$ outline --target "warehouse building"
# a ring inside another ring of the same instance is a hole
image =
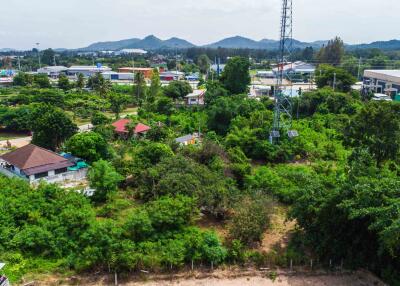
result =
[[[37,72],[39,74],[45,74],[50,77],[53,78],[57,78],[62,74],[66,74],[66,73],[68,70],[68,68],[64,66],[48,66],[38,69]]]
[[[96,66],[70,66],[72,67],[68,68],[67,73],[68,76],[79,76],[77,75],[82,74],[86,77],[90,77],[98,73],[110,72],[113,70],[112,69],[106,66],[103,66],[99,64]]]
[[[363,87],[364,90],[376,93],[389,95],[394,98],[395,96],[400,94],[400,70],[364,70]]]
[[[133,81],[134,79],[134,75],[133,73],[117,72],[109,71],[111,72],[103,72],[102,74],[103,78],[108,80],[115,81]]]
[[[146,79],[151,79],[151,78],[153,74],[153,69],[151,68],[140,68],[126,67],[122,67],[118,69],[119,74],[120,73],[136,73],[142,73]]]

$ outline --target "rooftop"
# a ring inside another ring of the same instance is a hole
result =
[[[129,119],[121,119],[111,124],[115,127],[115,132],[120,133],[128,133],[127,125],[131,123],[131,120]]]
[[[380,74],[394,77],[400,77],[400,70],[365,70],[365,72],[370,73]]]
[[[69,167],[75,165],[67,159],[53,152],[37,146],[32,144],[29,144],[16,150],[1,156],[1,159],[25,172],[25,174],[29,175],[56,169],[64,168]]]

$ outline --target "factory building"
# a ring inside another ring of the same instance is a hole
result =
[[[110,72],[113,70],[112,69],[106,66],[103,66],[99,64],[96,66],[71,66],[66,72],[68,76],[79,76],[77,75],[82,74],[86,77],[90,77],[98,73]]]
[[[396,95],[400,95],[400,70],[364,70],[363,86],[363,90],[372,92],[380,94],[385,94],[391,96],[393,99]]]

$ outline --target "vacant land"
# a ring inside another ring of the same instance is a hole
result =
[[[360,271],[350,274],[299,274],[291,275],[285,272],[280,273],[276,277],[272,277],[271,274],[254,271],[243,272],[239,271],[217,271],[213,273],[195,273],[188,277],[184,274],[173,276],[157,276],[143,277],[139,279],[130,280],[118,281],[118,285],[125,286],[137,286],[141,285],[150,286],[175,286],[179,285],[186,286],[206,286],[210,285],[217,286],[271,286],[275,285],[282,286],[384,286],[385,284],[368,272]],[[35,285],[44,285],[48,286],[59,285],[78,285],[97,286],[114,285],[113,277],[99,277],[91,279],[87,278],[77,279],[66,279],[62,281],[54,278],[39,282]]]

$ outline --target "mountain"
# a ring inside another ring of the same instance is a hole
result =
[[[160,39],[153,35],[151,35],[141,39],[136,38],[118,41],[100,42],[93,44],[78,50],[93,51],[115,50],[130,49],[144,49],[148,50],[163,49],[174,49],[176,48],[181,49],[193,47],[195,46],[193,44],[185,40],[177,38],[172,38],[164,41]]]
[[[197,46],[183,39],[174,37],[166,40],[162,40],[151,34],[143,39],[135,38],[116,41],[112,41],[98,42],[90,45],[84,48],[76,49],[72,51],[106,51],[111,50],[113,51],[125,49],[143,49],[147,50],[170,49],[185,49],[194,47],[213,48],[220,48],[255,49],[278,50],[280,42],[278,40],[264,39],[258,41],[248,38],[240,36],[229,37],[207,45],[201,46]],[[346,44],[346,50],[365,49],[372,49],[374,48],[384,50],[400,50],[400,40],[392,40],[388,41],[378,41],[367,44]],[[293,49],[303,49],[310,46],[317,50],[328,43],[325,41],[304,42],[294,39],[293,44]],[[16,51],[13,49],[5,48],[0,50],[0,52],[5,52]],[[68,49],[56,49],[57,52],[61,52]]]
[[[239,48],[258,49],[262,49],[264,45],[260,42],[255,41],[251,39],[239,36],[236,36],[234,37],[227,38],[222,40],[205,46],[205,47],[212,48],[220,48],[218,47],[225,48]]]
[[[133,45],[142,40],[135,38],[131,39],[128,39],[117,41],[99,42],[92,44],[87,47],[78,50],[96,51],[115,50],[120,50],[125,48],[131,45]]]
[[[400,50],[400,40],[391,40],[387,41],[378,41],[367,44],[351,45],[347,46],[347,48],[352,50],[359,49],[372,49],[391,50]]]
[[[279,49],[280,41],[268,39],[264,39],[257,41],[247,38],[238,36],[227,38],[222,40],[205,46],[211,48],[219,48],[217,47],[226,48],[238,48],[257,49],[261,49],[274,50]],[[309,43],[300,41],[293,39],[293,48],[295,49],[300,48],[298,49],[303,49],[307,47],[319,48],[323,46],[327,41],[318,41]]]

